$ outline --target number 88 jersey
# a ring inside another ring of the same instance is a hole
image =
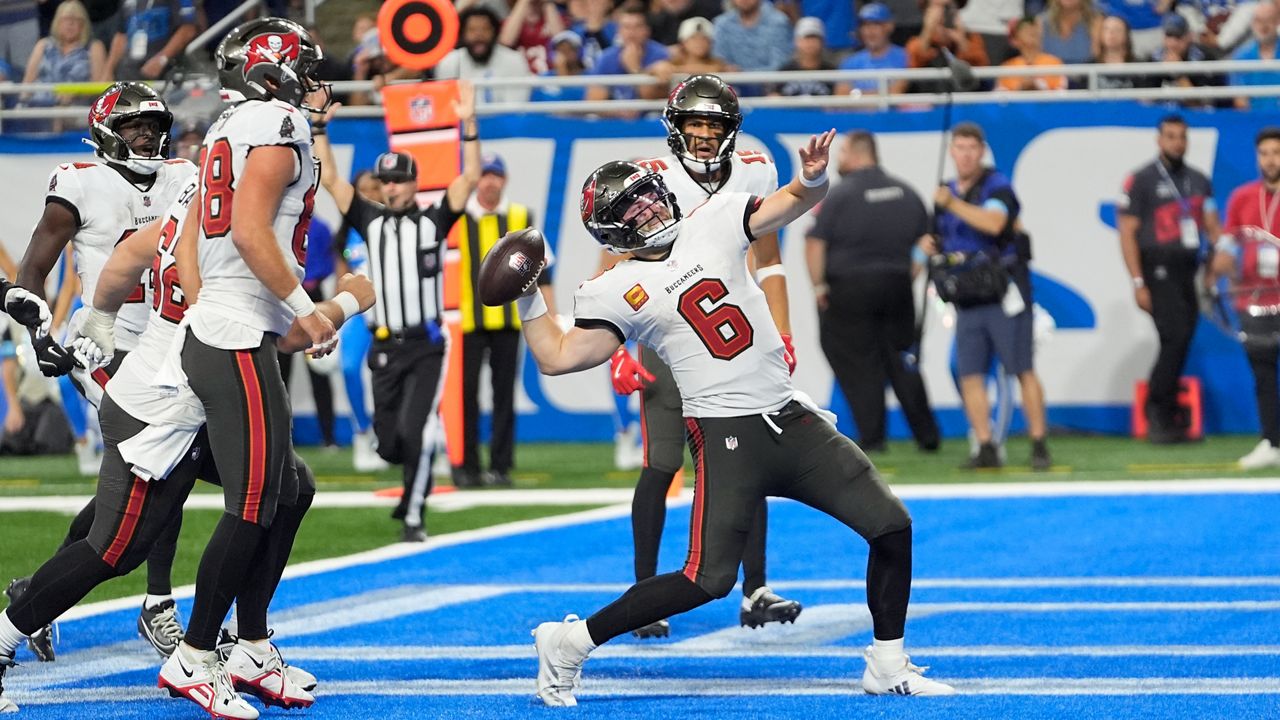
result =
[[[661,260],[627,259],[581,285],[576,293],[574,315],[578,327],[610,329],[622,343],[631,338],[653,349],[670,368],[681,392],[684,415],[692,417],[735,417],[779,410],[794,394],[781,340],[762,292],[749,274],[744,258],[752,239],[747,224],[761,199],[744,193],[718,193],[699,205],[687,209],[669,255]]]
[[[251,152],[258,147],[283,146],[293,149],[291,181],[286,187],[272,225],[280,251],[298,279],[303,278],[306,253],[306,236],[314,203],[318,175],[313,158],[309,122],[297,108],[277,100],[240,102],[224,112],[209,130],[201,152],[201,224],[199,260],[202,283],[200,297],[191,314],[192,328],[204,343],[224,349],[240,349],[259,344],[263,331],[284,335],[294,320],[292,311],[256,278],[232,241],[232,213],[235,195]]]

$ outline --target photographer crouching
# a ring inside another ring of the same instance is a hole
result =
[[[1035,470],[1046,470],[1052,465],[1046,442],[1047,427],[1043,389],[1033,369],[1033,318],[1029,262],[1031,258],[1029,237],[1016,228],[1020,205],[1006,176],[982,164],[986,146],[984,131],[975,123],[963,122],[953,127],[949,151],[957,171],[957,178],[939,186],[935,198],[935,234],[930,262],[931,277],[941,298],[956,305],[956,367],[965,413],[979,446],[966,466],[973,469],[1001,467],[1000,452],[993,441],[986,381],[993,359],[998,359],[1005,371],[1018,377],[1032,447],[1030,465]]]

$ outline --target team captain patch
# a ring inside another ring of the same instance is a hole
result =
[[[648,294],[641,285],[636,284],[624,294],[624,298],[633,309],[637,311],[646,303],[649,298]]]

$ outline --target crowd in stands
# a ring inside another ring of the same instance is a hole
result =
[[[457,0],[461,26],[457,48],[425,77],[450,78],[648,74],[656,81],[649,86],[517,87],[482,89],[481,102],[548,100],[663,98],[672,82],[698,72],[915,68],[942,66],[946,50],[976,67],[995,65],[1051,67],[1066,64],[1233,59],[1260,61],[1259,72],[1183,75],[1104,75],[1097,82],[1103,88],[1277,84],[1280,73],[1262,65],[1276,57],[1278,0],[647,0]],[[229,0],[0,0],[0,81],[79,82],[163,78],[178,65],[200,63],[201,52],[186,57],[187,47],[200,32],[224,17],[238,4]],[[352,25],[351,54],[326,60],[326,80],[372,79],[375,91],[342,98],[348,104],[373,103],[382,84],[421,75],[393,64],[382,50],[373,16],[362,16]],[[853,78],[846,82],[793,81],[741,87],[742,93],[796,96],[921,92],[946,89],[943,81],[878,83]],[[1053,90],[1084,86],[1085,78],[1047,72],[1042,76],[1011,77],[981,84],[982,90]],[[26,106],[47,106],[76,100],[45,91],[33,91],[16,99]],[[261,12],[301,15],[297,0],[271,0]],[[1223,106],[1277,105],[1275,98],[1214,101]]]

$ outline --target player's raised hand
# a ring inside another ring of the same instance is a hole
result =
[[[804,178],[812,181],[818,179],[825,173],[829,160],[829,149],[836,133],[833,128],[819,135],[815,135],[811,137],[806,147],[802,147],[799,151],[801,162],[801,172]]]
[[[474,85],[470,82],[466,80],[457,80],[457,98],[454,102],[454,109],[459,121],[466,121],[475,119],[475,92]]]

